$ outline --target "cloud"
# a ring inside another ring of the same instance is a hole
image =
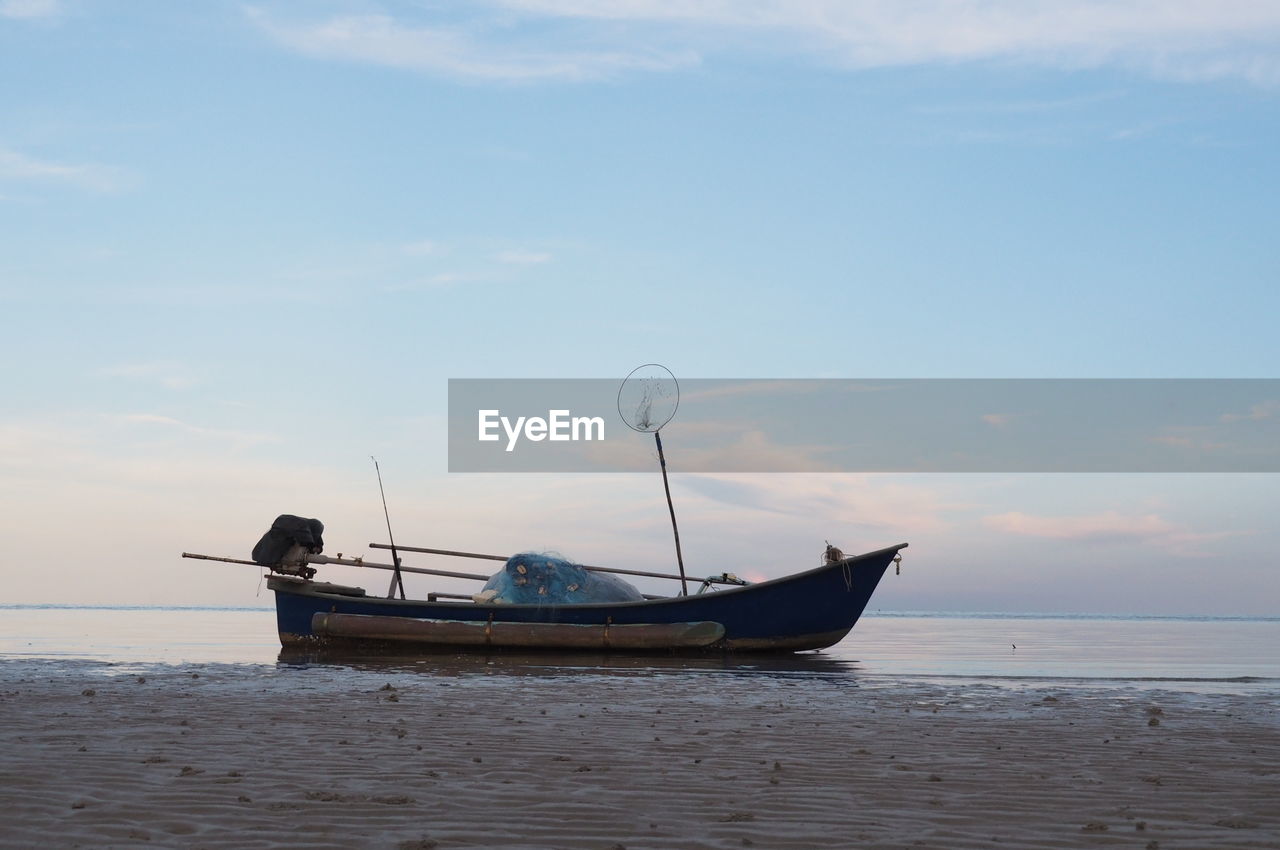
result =
[[[61,184],[98,192],[115,192],[127,187],[132,181],[128,171],[114,167],[92,164],[71,164],[37,159],[9,149],[0,148],[0,181],[7,180],[39,182]]]
[[[1009,414],[997,413],[989,413],[981,416],[981,420],[985,423],[996,428],[1003,428],[1009,424],[1013,417]]]
[[[1067,70],[1116,66],[1175,81],[1243,79],[1262,86],[1280,86],[1280,5],[1252,0],[1071,0],[1043,4],[1012,0],[744,0],[729,3],[719,0],[494,0],[491,4],[467,7],[471,18],[461,21],[438,10],[432,20],[410,22],[383,14],[333,17],[308,23],[280,23],[259,9],[249,13],[262,29],[281,44],[308,55],[489,80],[584,80],[630,71],[665,71],[697,64],[704,55],[733,52],[786,55],[852,69],[969,62],[1011,62]]]
[[[734,3],[706,0],[672,4],[655,0],[507,0],[506,7],[549,16],[605,21],[645,22],[764,34],[789,41],[792,49],[825,55],[842,64],[858,68],[943,62],[1007,59],[1070,68],[1116,64],[1136,66],[1160,76],[1184,79],[1204,79],[1236,76],[1267,84],[1280,83],[1280,60],[1273,49],[1280,35],[1280,7],[1251,0],[1071,0],[1051,3],[1028,3],[1023,0],[921,0],[908,4],[887,0],[758,0]]]
[[[430,240],[421,240],[407,243],[401,246],[401,251],[405,254],[412,256],[426,256],[439,254],[442,250],[442,246],[438,243]]]
[[[804,394],[819,392],[829,392],[832,386],[840,385],[818,380],[762,380],[758,381],[728,381],[719,385],[713,384],[705,389],[687,390],[681,393],[680,399],[684,402],[694,402],[729,397],[764,395],[780,396],[799,393]]]
[[[832,451],[834,447],[815,445],[786,445],[773,442],[763,431],[750,430],[743,433],[735,443],[704,448],[692,448],[682,452],[683,462],[693,469],[741,470],[748,472],[774,471],[779,472],[825,472],[834,469],[830,463],[822,460],[821,456]]]
[[[1129,94],[1128,90],[1115,89],[1068,97],[1005,101],[987,101],[948,103],[914,107],[911,111],[926,115],[976,114],[1006,114],[1017,115],[1072,111],[1119,99]]]
[[[119,378],[158,384],[168,389],[184,389],[193,385],[195,381],[183,365],[167,361],[165,362],[133,363],[102,367],[94,371],[94,375],[110,378]]]
[[[529,38],[523,43],[488,38],[491,27],[481,26],[478,34],[458,26],[408,24],[384,14],[341,16],[313,23],[286,23],[275,20],[260,9],[249,9],[250,18],[278,43],[304,54],[320,58],[354,61],[459,77],[495,81],[590,80],[632,70],[659,71],[695,64],[697,56],[688,51],[656,51],[618,46],[584,49],[565,44],[558,49],[542,47],[541,39]]]
[[[812,445],[786,445],[773,442],[763,431],[747,430],[734,442],[721,445],[682,448],[678,453],[681,463],[692,469],[709,469],[750,472],[827,472],[834,468],[820,457],[832,451],[832,447]]]
[[[1224,413],[1218,418],[1224,423],[1230,423],[1247,420],[1252,421],[1260,421],[1270,418],[1273,414],[1280,413],[1280,401],[1272,400],[1253,405],[1247,413],[1236,413],[1232,412]]]
[[[3,0],[0,4],[0,17],[25,20],[46,19],[60,16],[62,11],[60,3],[56,0]]]
[[[383,287],[383,291],[393,293],[412,292],[449,287],[456,284],[480,282],[484,279],[474,274],[456,272],[442,272],[423,278],[417,278],[402,282],[390,284]]]
[[[678,476],[679,485],[696,493],[709,502],[725,506],[740,524],[743,510],[757,512],[749,521],[753,526],[764,521],[761,514],[780,514],[841,529],[872,529],[879,535],[912,535],[937,533],[951,526],[951,518],[972,508],[969,503],[948,498],[940,488],[915,483],[902,477],[873,474],[691,474]]]
[[[1172,554],[1187,556],[1207,556],[1214,553],[1201,550],[1198,545],[1245,533],[1236,531],[1196,532],[1182,529],[1155,513],[1128,515],[1114,511],[1078,516],[1037,516],[1016,511],[983,517],[983,522],[988,528],[1016,535],[1077,542],[1132,542],[1156,546]]]
[[[239,447],[275,442],[279,442],[278,438],[268,434],[211,428],[190,424],[169,416],[150,413],[133,413],[130,414],[106,415],[107,419],[129,426],[154,426],[171,430],[190,436],[231,442]]]
[[[726,429],[712,423],[682,423],[679,433],[683,437],[734,434],[737,438],[729,442],[698,440],[682,442],[678,449],[666,448],[667,460],[673,469],[710,470],[731,473],[790,472],[833,472],[836,468],[822,458],[833,451],[833,447],[817,445],[792,445],[773,442],[767,434],[759,430],[744,430],[741,425]],[[613,470],[652,470],[656,461],[656,453],[650,440],[607,440],[577,443],[582,455],[592,467]]]
[[[496,259],[499,263],[521,265],[534,265],[543,264],[551,261],[553,257],[550,253],[520,250],[503,250],[496,255]]]
[[[1170,533],[1175,529],[1157,514],[1128,516],[1112,511],[1093,515],[1056,517],[1035,516],[1016,511],[982,518],[984,524],[990,528],[1013,534],[1061,540],[1114,540],[1131,539],[1142,540]]]
[[[254,458],[251,452],[240,451],[249,443],[265,444],[278,441],[272,436],[193,426],[176,418],[152,413],[92,414],[48,420],[0,421],[0,489],[19,493],[36,480],[61,488],[88,486],[107,489],[140,488],[159,482],[179,488],[192,485],[194,470],[203,478],[249,487],[277,481],[268,474],[290,478],[289,466],[271,459]],[[196,441],[165,441],[131,439],[148,428],[158,428],[204,439]],[[297,469],[292,474],[305,477],[309,470]]]
[[[1150,438],[1150,442],[1175,450],[1188,450],[1209,453],[1219,452],[1229,448],[1229,444],[1220,440],[1214,440],[1208,436],[1208,428],[1192,426],[1174,427],[1170,426],[1167,433],[1157,435]]]
[[[118,417],[118,420],[129,423],[143,423],[167,425],[187,428],[189,427],[174,418],[155,414],[123,414]]]

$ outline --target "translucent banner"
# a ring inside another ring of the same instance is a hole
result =
[[[660,401],[676,411],[660,430],[670,470],[681,472],[1280,472],[1280,379],[1021,379],[746,380],[692,379],[678,382],[678,406],[668,397]],[[628,428],[630,397],[620,398],[621,381],[599,379],[455,379],[449,381],[449,469],[453,472],[592,472],[653,471],[656,458],[653,435]]]

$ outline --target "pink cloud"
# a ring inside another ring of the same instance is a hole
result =
[[[1145,540],[1174,533],[1176,528],[1156,514],[1126,516],[1114,511],[1091,515],[1057,517],[1035,516],[1019,512],[1012,512],[984,517],[983,523],[991,528],[1013,534],[1063,540],[1117,540],[1124,539]]]
[[[1196,557],[1211,556],[1213,552],[1200,548],[1201,544],[1252,532],[1236,531],[1197,532],[1181,528],[1154,513],[1127,516],[1113,510],[1097,514],[1055,517],[1030,515],[1018,511],[983,517],[986,527],[1011,534],[1049,539],[1083,542],[1133,542],[1157,547],[1173,555]]]
[[[1259,421],[1269,418],[1272,414],[1280,412],[1280,401],[1273,400],[1253,405],[1247,413],[1224,413],[1219,417],[1221,422],[1228,423],[1246,420]]]
[[[1190,437],[1171,435],[1160,435],[1151,438],[1153,442],[1172,447],[1191,447],[1195,445],[1194,441]]]

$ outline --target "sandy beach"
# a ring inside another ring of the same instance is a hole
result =
[[[1192,694],[1136,689],[1011,688],[964,684],[862,682],[853,677],[669,670],[569,671],[472,662],[464,670],[208,665],[136,668],[81,662],[0,661],[0,802],[8,814],[0,829],[3,847],[375,847],[398,848],[509,847],[569,848],[1068,847],[1207,848],[1280,846],[1280,695]]]

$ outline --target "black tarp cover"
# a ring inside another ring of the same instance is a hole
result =
[[[285,514],[277,517],[269,531],[263,535],[253,550],[252,558],[256,563],[266,566],[279,565],[295,543],[303,547],[310,554],[319,554],[323,549],[322,535],[324,528],[323,524],[317,519]]]

